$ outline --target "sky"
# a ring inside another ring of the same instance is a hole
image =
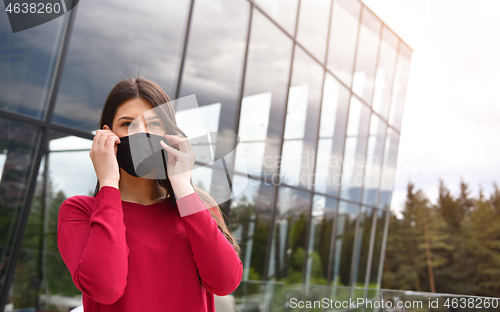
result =
[[[408,182],[412,182],[416,188],[422,190],[432,203],[437,202],[440,178],[455,197],[458,193],[461,179],[468,184],[473,196],[477,196],[481,185],[486,196],[493,192],[493,182],[500,184],[500,96],[498,91],[500,84],[500,41],[498,36],[500,1],[492,0],[466,1],[456,0],[362,0],[366,5],[413,49],[408,86],[402,124],[395,183],[391,209],[397,212],[403,208]]]

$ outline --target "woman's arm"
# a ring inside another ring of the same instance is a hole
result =
[[[207,290],[216,295],[223,296],[230,294],[239,286],[242,278],[243,268],[242,263],[235,250],[231,244],[219,229],[216,222],[197,194],[194,192],[177,199],[177,206],[190,243],[194,258],[203,284]]]
[[[103,186],[95,198],[95,207],[90,207],[92,198],[88,198],[76,196],[67,199],[60,207],[58,218],[57,243],[62,258],[69,270],[76,287],[94,300],[103,304],[111,304],[117,301],[124,293],[127,282],[128,262],[129,249],[126,243],[125,228],[120,193],[118,189],[110,186]]]
[[[179,151],[163,142],[159,143],[168,152],[167,173],[174,192],[179,213],[187,234],[202,283],[209,292],[222,296],[232,293],[241,282],[243,270],[242,264],[234,248],[219,229],[207,208],[194,190],[190,182],[192,169],[196,158],[191,145],[187,139],[172,135],[164,136],[170,143],[179,145]]]

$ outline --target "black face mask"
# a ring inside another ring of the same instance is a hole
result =
[[[155,177],[149,177],[152,179],[167,179],[167,170],[166,166],[167,162],[167,153],[160,144],[161,139],[166,142],[164,137],[158,135],[147,133],[137,133],[132,135],[123,137],[120,138],[120,144],[118,144],[117,155],[116,155],[119,166],[129,174],[136,177],[143,177],[149,174],[157,168]]]

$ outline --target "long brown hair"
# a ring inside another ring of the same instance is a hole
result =
[[[104,105],[99,125],[99,129],[103,129],[103,125],[108,125],[111,129],[117,108],[124,102],[130,99],[137,98],[141,98],[147,100],[154,107],[160,107],[159,116],[162,121],[168,134],[180,135],[187,138],[186,134],[177,126],[173,107],[167,94],[155,83],[142,77],[132,78],[121,81],[112,89]],[[240,247],[232,235],[224,221],[222,211],[214,199],[207,193],[198,187],[193,185],[192,180],[189,181],[198,195],[208,209],[211,215],[215,220],[219,228],[226,238],[232,245],[239,255]],[[155,181],[167,191],[167,196],[175,196],[170,182],[168,178]],[[100,187],[98,180],[93,196],[96,196]]]

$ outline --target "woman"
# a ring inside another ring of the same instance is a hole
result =
[[[90,154],[98,180],[94,196],[74,196],[66,200],[60,207],[58,219],[58,246],[62,257],[71,274],[76,287],[82,291],[84,312],[133,311],[161,312],[170,311],[214,311],[214,294],[222,296],[232,293],[238,286],[242,277],[242,264],[238,256],[239,248],[224,222],[219,207],[210,196],[192,185],[191,174],[195,159],[192,147],[184,134],[176,125],[173,108],[167,95],[155,83],[143,78],[123,80],[115,86],[109,95],[104,106],[98,130],[93,141]],[[166,139],[160,143],[168,156],[166,163],[167,179],[152,179],[156,171],[142,177],[135,174],[130,168],[124,170],[125,164],[130,162],[125,153],[118,153],[121,144],[141,133],[149,136],[160,135]]]

